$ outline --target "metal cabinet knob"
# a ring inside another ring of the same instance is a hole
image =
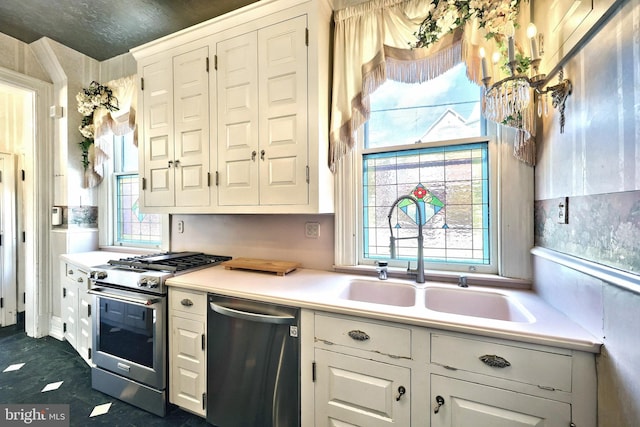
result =
[[[437,414],[442,406],[445,404],[445,401],[443,397],[439,395],[437,396],[436,397],[436,402],[434,406],[434,414]]]
[[[478,357],[482,362],[488,366],[496,368],[505,368],[511,366],[510,362],[503,358],[499,356],[495,355],[485,355]]]
[[[398,389],[398,394],[396,398],[396,401],[400,401],[401,397],[406,393],[406,388],[403,386],[399,386]]]
[[[190,299],[186,298],[182,300],[181,301],[181,305],[188,307],[193,306],[193,302]]]
[[[368,334],[362,331],[358,330],[353,330],[348,332],[348,335],[353,339],[357,341],[365,341],[369,339],[370,337]]]

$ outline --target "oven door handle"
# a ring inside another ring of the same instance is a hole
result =
[[[87,291],[90,294],[115,300],[133,304],[141,306],[146,307],[153,305],[161,301],[161,298],[138,298],[116,294],[110,292],[102,288],[94,288]]]
[[[285,324],[294,325],[296,322],[296,317],[289,315],[275,315],[251,312],[240,310],[211,302],[209,302],[211,309],[216,312],[225,316],[262,323]]]

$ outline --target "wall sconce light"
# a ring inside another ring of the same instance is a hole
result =
[[[538,115],[542,115],[542,96],[551,94],[552,104],[560,113],[560,132],[563,133],[565,121],[565,101],[572,91],[572,85],[570,80],[564,78],[563,69],[559,70],[559,83],[550,86],[545,74],[539,73],[539,67],[543,50],[543,39],[541,34],[537,34],[536,26],[532,22],[527,29],[527,35],[530,41],[531,59],[531,77],[517,70],[518,62],[515,56],[514,26],[511,22],[505,30],[507,41],[507,48],[509,76],[491,85],[491,77],[488,72],[484,49],[480,49],[482,73],[482,80],[485,86],[485,116],[493,122],[522,124],[525,120],[531,120],[522,112],[530,105],[531,89],[537,94],[539,100],[538,109]],[[494,55],[493,61],[494,65],[499,59]],[[547,110],[546,104],[543,109]]]

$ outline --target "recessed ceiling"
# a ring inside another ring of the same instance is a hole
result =
[[[31,43],[45,36],[86,55],[100,61],[126,53],[132,48],[255,2],[258,0],[62,0],[0,0],[0,32],[27,43]]]

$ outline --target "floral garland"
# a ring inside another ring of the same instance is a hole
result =
[[[82,163],[85,170],[89,167],[89,150],[92,144],[94,144],[95,128],[93,120],[95,110],[99,108],[105,108],[110,111],[119,111],[117,98],[113,95],[112,90],[106,86],[102,85],[95,81],[92,81],[88,88],[85,88],[76,95],[76,99],[78,103],[78,110],[83,116],[81,125],[79,126],[79,130],[83,137],[83,139],[79,144],[82,150]]]
[[[418,40],[413,47],[428,47],[459,27],[464,26],[468,21],[476,19],[479,28],[484,28],[488,38],[495,38],[500,34],[504,34],[505,26],[510,22],[516,22],[519,9],[520,0],[433,0],[427,7],[427,14],[415,35]]]

